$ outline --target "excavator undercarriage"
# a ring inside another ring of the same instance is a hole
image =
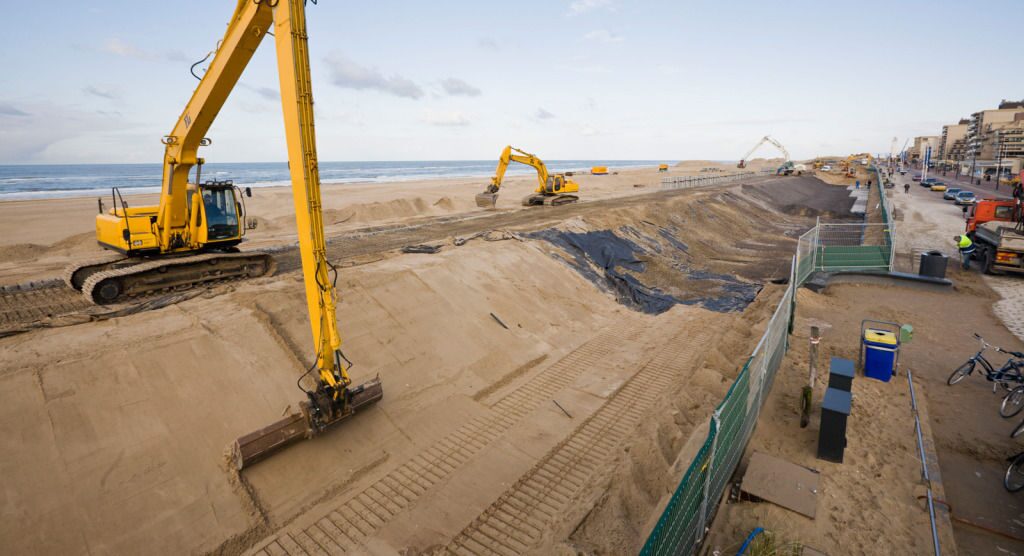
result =
[[[115,256],[70,266],[65,271],[64,279],[69,286],[81,292],[91,302],[104,305],[153,294],[184,290],[219,282],[273,275],[276,265],[270,254],[255,252],[209,252],[200,254],[187,254],[152,258]]]

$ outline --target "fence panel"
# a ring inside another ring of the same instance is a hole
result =
[[[883,180],[877,170],[883,222],[876,224],[862,223],[818,224],[799,238],[791,272],[792,279],[757,346],[712,416],[708,435],[640,552],[644,556],[692,554],[699,549],[730,478],[734,472],[753,433],[765,396],[770,390],[788,347],[789,323],[795,309],[796,291],[815,270],[891,270],[894,232],[889,205],[884,196]],[[663,188],[684,188],[708,184],[695,178],[665,178]],[[666,187],[667,181],[680,187]]]
[[[787,336],[796,284],[790,283],[759,343],[714,413],[710,423],[709,434],[687,471],[641,551],[641,555],[693,554],[703,540],[706,528],[713,518],[719,503],[751,437],[763,402],[787,348]]]
[[[864,223],[822,223],[817,226],[816,254],[816,269],[828,272],[844,270],[889,270],[891,266],[892,250],[889,225],[881,223],[874,224]]]

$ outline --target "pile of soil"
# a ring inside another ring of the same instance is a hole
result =
[[[744,185],[742,191],[769,203],[778,210],[787,214],[814,217],[823,217],[831,219],[850,218],[850,210],[855,202],[845,188],[827,186],[819,179],[807,176],[801,176],[788,181],[785,187],[777,187],[770,183],[766,184]]]

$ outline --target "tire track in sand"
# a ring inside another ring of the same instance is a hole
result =
[[[556,393],[568,386],[588,369],[620,350],[624,342],[637,342],[644,337],[648,326],[641,319],[633,318],[629,322],[606,329],[528,381],[497,400],[490,408],[491,414],[475,418],[421,452],[347,500],[328,509],[319,509],[312,523],[304,518],[302,526],[292,525],[257,544],[250,553],[262,556],[316,554],[338,554],[354,550],[364,541],[447,477]]]
[[[566,439],[552,450],[466,528],[436,554],[475,555],[509,555],[522,554],[535,546],[565,515],[577,498],[592,488],[600,470],[606,468],[658,397],[677,381],[681,373],[692,370],[699,361],[701,347],[706,345],[713,332],[700,321],[691,321],[630,380]]]

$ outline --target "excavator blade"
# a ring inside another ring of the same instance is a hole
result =
[[[497,193],[481,193],[476,195],[475,199],[476,201],[476,205],[481,208],[495,208],[498,195]]]
[[[361,409],[379,401],[383,396],[382,383],[378,377],[349,390],[349,402],[344,411],[321,423],[319,429],[313,426],[312,412],[309,401],[305,401],[300,404],[301,412],[291,414],[263,428],[238,438],[232,445],[232,460],[237,469],[241,470],[298,441],[312,437],[351,417]]]

